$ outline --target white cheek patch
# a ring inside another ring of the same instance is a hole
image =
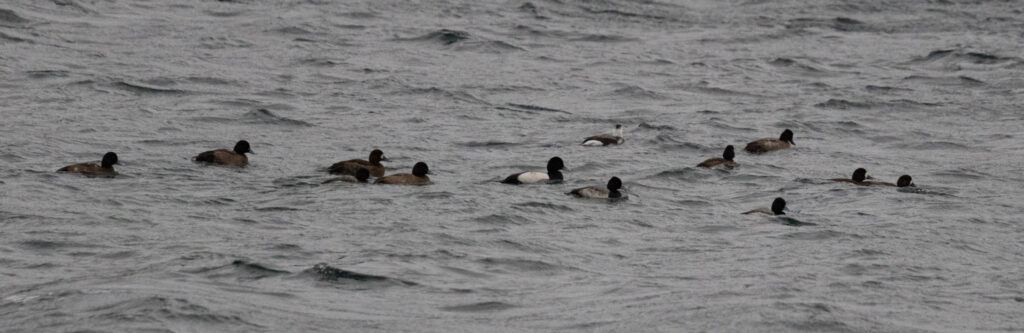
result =
[[[547,173],[537,172],[526,172],[521,174],[516,178],[522,183],[535,183],[543,181],[549,180],[549,176]]]

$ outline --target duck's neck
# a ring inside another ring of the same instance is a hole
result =
[[[563,177],[562,173],[558,170],[550,170],[549,169],[548,174],[550,180],[561,180],[564,178]]]
[[[622,193],[618,190],[611,190],[609,193],[609,198],[620,198],[622,197]]]

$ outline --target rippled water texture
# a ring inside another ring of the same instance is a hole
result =
[[[1024,124],[1024,9],[1018,1],[518,1],[163,1],[11,0],[0,3],[0,319],[4,331],[627,331],[1016,331],[1024,329],[1024,243],[1022,239]],[[322,184],[332,162],[365,157],[374,147],[385,151],[389,172],[408,172],[416,161],[428,162],[435,185],[411,187]],[[252,142],[251,166],[243,169],[196,165],[189,158],[205,150],[230,147],[240,138]],[[511,186],[497,181],[517,171],[541,171],[551,156],[562,156],[568,168],[564,184]],[[107,150],[117,152],[122,163],[115,178],[91,178],[53,172],[70,163],[98,160]],[[622,177],[629,200],[612,203],[565,196],[571,188],[604,184],[612,176]],[[919,187],[911,191],[828,182],[829,178],[847,177],[859,166],[884,182],[909,173]],[[778,135],[786,127],[795,131],[796,148],[757,156],[739,150],[748,141]],[[706,170],[692,166],[735,144],[739,168]],[[608,132],[623,123],[626,142],[614,147],[580,147],[583,137]],[[738,214],[782,196],[789,202],[789,219]]]

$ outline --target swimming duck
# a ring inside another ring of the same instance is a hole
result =
[[[360,168],[356,173],[354,177],[350,175],[345,175],[338,177],[326,180],[321,184],[326,184],[336,182],[359,183],[367,183],[370,176],[370,172],[365,168]]]
[[[624,142],[623,133],[623,129],[621,124],[617,124],[614,129],[612,134],[604,134],[587,137],[583,142],[582,145],[587,146],[600,146],[615,145],[620,144]]]
[[[623,197],[623,195],[619,190],[622,186],[621,180],[617,177],[611,177],[604,189],[598,186],[592,186],[575,189],[565,194],[572,195],[577,197],[586,198],[613,199],[618,199]]]
[[[898,178],[896,186],[899,187],[916,187],[916,186],[912,181],[912,177],[909,175],[903,175]]]
[[[738,165],[733,159],[735,155],[734,151],[734,147],[732,145],[728,145],[724,150],[722,158],[712,158],[704,161],[696,166],[699,167],[710,168],[719,165],[724,165],[730,167],[734,167]]]
[[[871,185],[864,182],[867,178],[866,169],[862,168],[857,168],[853,173],[851,178],[847,179],[848,178],[839,178],[831,179],[832,181],[841,182],[845,182],[852,183],[860,185]]]
[[[232,151],[225,149],[220,149],[208,151],[201,153],[194,158],[195,161],[215,164],[235,166],[243,167],[247,165],[248,159],[245,153],[250,153],[254,154],[250,148],[249,144],[245,139],[237,142]]]
[[[556,156],[550,159],[547,164],[547,173],[539,172],[524,172],[511,175],[504,179],[501,183],[510,184],[526,184],[535,183],[543,181],[550,181],[548,182],[561,181],[563,178],[563,174],[559,171],[565,168],[562,158]]]
[[[360,169],[364,168],[368,170],[371,176],[376,177],[384,176],[385,172],[385,167],[379,162],[388,160],[380,149],[374,149],[369,156],[369,160],[355,159],[338,162],[329,167],[329,172],[333,174],[338,174],[355,175]]]
[[[114,174],[113,164],[119,164],[117,155],[112,152],[107,152],[102,158],[100,166],[94,163],[80,163],[66,166],[57,170],[59,172],[80,173],[90,175]]]
[[[790,148],[791,145],[795,145],[793,138],[793,132],[787,128],[782,133],[778,139],[767,138],[761,139],[748,143],[745,148],[746,151],[751,153],[758,154],[778,150]]]
[[[430,184],[430,180],[427,174],[429,173],[429,169],[426,163],[422,162],[417,162],[412,169],[412,174],[401,173],[385,176],[377,179],[373,184],[387,184],[410,185]]]
[[[786,202],[783,198],[779,197],[774,200],[772,204],[771,209],[763,208],[759,208],[742,213],[743,214],[756,214],[779,215],[785,215],[784,210],[786,210]]]

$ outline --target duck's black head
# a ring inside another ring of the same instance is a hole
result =
[[[426,163],[422,162],[417,162],[414,166],[412,172],[412,174],[418,177],[422,177],[426,176],[429,172],[429,169]]]
[[[898,178],[897,185],[899,187],[911,187],[915,186],[912,181],[912,177],[909,175],[903,175]]]
[[[118,160],[118,156],[115,153],[111,152],[107,152],[103,157],[101,162],[101,166],[104,168],[110,168],[115,164],[119,164]]]
[[[793,140],[793,133],[791,130],[787,129],[785,130],[784,130],[780,136],[779,140],[795,145],[795,143]]]
[[[365,168],[360,168],[356,173],[356,179],[360,182],[366,182],[368,179],[370,175],[369,170]]]
[[[377,164],[381,161],[385,161],[389,160],[384,156],[384,154],[380,149],[375,149],[370,153],[369,158],[369,162],[373,164]]]
[[[734,148],[732,145],[728,145],[725,149],[723,155],[724,160],[733,161],[735,155]]]
[[[786,207],[786,202],[783,198],[779,197],[774,200],[771,209],[774,215],[785,215],[784,211]]]
[[[622,181],[617,177],[611,177],[607,184],[607,187],[609,190],[614,192],[619,190],[622,186]]]
[[[857,168],[854,172],[852,176],[852,180],[855,182],[862,182],[866,179],[867,175],[866,173],[866,169],[862,168]]]
[[[563,161],[560,157],[552,157],[547,164],[547,169],[549,173],[554,172],[561,170],[565,168]]]
[[[242,141],[238,141],[233,149],[233,151],[239,154],[252,153],[253,153],[248,142],[245,140],[240,140]]]

